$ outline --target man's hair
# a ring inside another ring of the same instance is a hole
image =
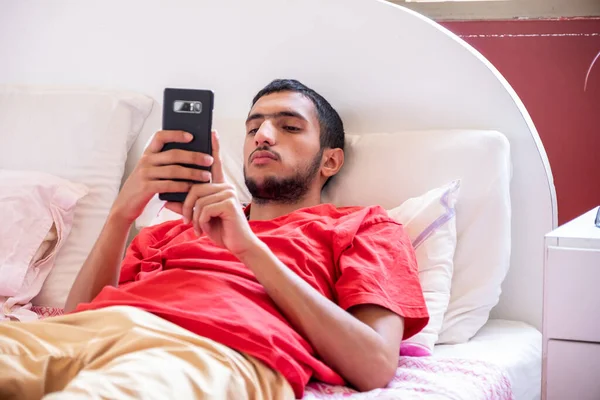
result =
[[[325,98],[313,90],[296,80],[290,79],[278,79],[271,82],[258,93],[254,98],[251,105],[254,106],[258,100],[264,96],[274,93],[289,91],[299,93],[310,99],[315,106],[320,127],[320,141],[321,149],[328,148],[339,148],[344,149],[344,129],[342,120],[337,112]]]

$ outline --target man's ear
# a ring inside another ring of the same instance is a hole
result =
[[[342,167],[344,163],[344,151],[339,148],[328,148],[323,151],[321,173],[326,179],[333,176],[337,174]]]

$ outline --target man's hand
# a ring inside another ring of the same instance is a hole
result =
[[[177,203],[167,203],[166,208],[182,215],[185,223],[193,222],[196,234],[206,233],[216,244],[226,248],[234,255],[238,257],[257,246],[259,240],[250,228],[236,193],[234,187],[225,180],[220,152],[220,145],[217,133],[212,131],[212,147],[213,151],[212,178],[211,183],[196,184],[191,187],[183,204]]]
[[[166,143],[173,142],[186,143],[192,140],[191,134],[181,131],[158,131],[143,154],[135,168],[123,186],[113,206],[112,214],[117,215],[129,223],[133,222],[142,212],[144,208],[153,196],[158,193],[165,193],[188,192],[193,184],[189,182],[183,182],[178,180],[210,181],[211,174],[207,171],[181,166],[176,164],[190,164],[208,167],[213,163],[212,156],[196,152],[174,149],[163,152],[160,152]]]
[[[176,164],[188,164],[208,167],[213,164],[212,156],[196,152],[174,149],[161,152],[165,144],[171,142],[187,143],[193,138],[190,134],[182,131],[158,131],[133,171],[123,186],[115,202],[99,237],[80,271],[68,296],[65,307],[66,313],[74,310],[79,303],[92,301],[105,286],[117,286],[120,272],[120,267],[130,227],[153,196],[158,193],[187,192],[193,184],[177,180],[210,181],[211,174],[206,171],[181,166]]]

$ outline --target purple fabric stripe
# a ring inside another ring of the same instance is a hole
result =
[[[449,195],[455,191],[458,187],[458,183],[456,183],[446,191],[440,200],[445,209],[445,213],[439,217],[431,224],[426,228],[421,233],[412,243],[415,249],[419,247],[433,232],[441,227],[445,223],[456,215],[455,209],[450,207],[448,201]]]

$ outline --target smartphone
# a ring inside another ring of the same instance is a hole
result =
[[[188,132],[193,135],[193,139],[186,143],[166,143],[161,151],[177,149],[200,152],[212,155],[212,147],[211,136],[214,95],[211,90],[187,89],[168,88],[164,89],[162,130],[179,130]],[[159,197],[161,201],[182,202],[186,199],[187,193],[160,193]],[[196,165],[181,164],[186,167],[211,171],[209,167],[203,167]]]

